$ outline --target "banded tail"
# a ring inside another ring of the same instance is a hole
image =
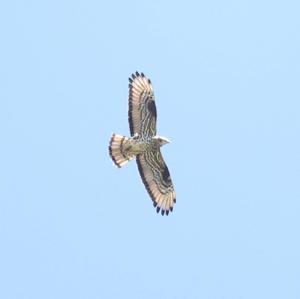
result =
[[[133,158],[133,155],[129,153],[130,147],[131,149],[129,138],[121,135],[115,134],[113,134],[110,140],[109,147],[109,153],[114,164],[119,168],[123,166],[130,160]]]

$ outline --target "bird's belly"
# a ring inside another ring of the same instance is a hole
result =
[[[130,145],[130,150],[129,150],[131,154],[136,155],[140,154],[144,152],[148,149],[150,145],[149,142],[137,140],[131,140]]]

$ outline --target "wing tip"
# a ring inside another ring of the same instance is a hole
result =
[[[169,209],[161,209],[161,207],[157,206],[157,203],[155,202],[153,202],[154,207],[156,208],[156,212],[158,213],[162,213],[161,214],[163,217],[164,215],[168,216],[170,212],[173,212],[173,206],[169,207]]]
[[[134,74],[133,72],[129,78],[128,78],[130,83],[132,83],[136,78],[141,77],[147,80],[148,83],[151,84],[151,80],[148,78],[146,76],[143,72],[139,72],[137,70]]]

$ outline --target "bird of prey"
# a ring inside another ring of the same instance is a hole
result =
[[[142,73],[137,72],[129,78],[129,104],[128,117],[131,137],[122,136],[117,134],[113,134],[110,140],[109,147],[109,153],[114,164],[118,167],[124,166],[127,162],[135,157],[140,175],[145,186],[152,200],[157,212],[163,215],[173,211],[173,206],[176,201],[175,193],[168,168],[163,159],[160,149],[161,146],[170,142],[169,140],[156,134],[156,123],[157,117],[154,93],[151,81]]]

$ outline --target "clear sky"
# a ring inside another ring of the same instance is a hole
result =
[[[299,1],[132,1],[1,1],[0,8],[0,261],[0,299],[120,298],[124,299],[183,298],[230,299],[300,298],[300,34]],[[141,181],[134,160],[121,170],[112,166],[107,147],[111,132],[129,134],[127,115],[128,76],[137,70],[144,72],[153,82],[158,113],[158,133],[173,141],[162,149],[177,193],[177,202],[173,212],[167,218],[157,214]]]

